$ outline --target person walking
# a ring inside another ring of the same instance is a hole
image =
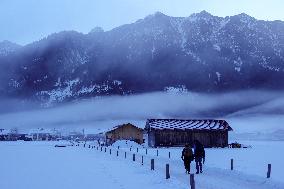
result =
[[[194,156],[196,164],[196,174],[202,173],[203,172],[202,167],[202,162],[204,165],[205,161],[205,151],[203,145],[197,140],[195,140],[194,143]],[[203,163],[202,161],[203,159]]]
[[[192,162],[194,158],[192,148],[188,145],[190,144],[186,144],[183,150],[182,149],[182,154],[181,158],[184,162],[184,166],[187,174],[190,174],[190,168],[191,160]]]

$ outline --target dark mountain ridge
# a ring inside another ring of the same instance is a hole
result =
[[[66,31],[53,34],[41,40],[22,47],[0,56],[0,95],[40,100],[49,103],[93,96],[116,94],[123,95],[127,94],[169,90],[175,88],[181,91],[218,92],[249,89],[262,89],[283,90],[284,83],[284,21],[266,21],[258,20],[245,14],[241,14],[224,18],[215,16],[203,11],[188,17],[171,17],[158,12],[134,23],[121,26],[109,31],[105,31],[97,27],[87,34],[83,34],[75,31]]]

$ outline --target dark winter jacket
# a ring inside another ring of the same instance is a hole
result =
[[[182,152],[182,154],[181,158],[184,160],[191,160],[191,162],[194,158],[194,155],[192,149],[189,147],[185,147]]]
[[[205,158],[205,151],[203,145],[201,143],[197,143],[196,145],[195,143],[194,152],[194,157],[199,158]]]

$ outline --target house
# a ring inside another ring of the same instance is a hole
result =
[[[89,133],[90,134],[85,134],[85,140],[90,141],[103,141],[105,139],[105,135],[102,133],[93,134]]]
[[[106,143],[107,145],[111,145],[112,144],[118,140],[129,140],[137,142],[138,144],[142,144],[143,142],[143,129],[136,126],[130,123],[126,123],[128,124],[124,124],[116,126],[111,129],[105,133],[106,139]]]
[[[85,140],[84,130],[81,131],[83,132],[79,131],[73,131],[69,132],[69,133],[66,139],[68,140],[81,141]]]
[[[12,129],[8,129],[10,130],[4,129],[0,129],[0,141],[11,141],[22,140],[26,138],[26,134],[22,133],[19,133],[18,129],[14,128]]]
[[[193,145],[194,140],[198,140],[206,147],[224,147],[228,146],[228,131],[232,131],[232,129],[228,123],[224,120],[214,120],[210,119],[198,120],[169,119],[148,119],[146,123],[145,129],[148,135],[148,144],[150,147],[167,146],[183,146],[187,143]]]
[[[61,137],[61,133],[55,129],[50,129],[40,128],[36,128],[38,129],[34,129],[30,130],[29,134],[29,137],[33,138],[32,139],[32,140],[37,141],[52,140],[56,140],[56,139]]]
[[[8,131],[4,129],[0,129],[0,141],[3,141],[7,140],[8,136],[9,131],[8,133]]]

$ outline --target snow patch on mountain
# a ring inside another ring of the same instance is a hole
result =
[[[19,88],[21,85],[17,80],[13,79],[11,79],[9,85],[10,86],[13,88]]]
[[[237,60],[234,60],[235,69],[238,73],[239,72],[241,71],[241,67],[243,64],[243,63],[240,57],[239,56]]]
[[[38,96],[47,95],[49,97],[47,103],[46,101],[46,106],[50,105],[54,102],[61,102],[67,98],[68,97],[72,97],[73,95],[72,88],[79,83],[79,79],[75,79],[64,83],[64,85],[67,87],[54,89],[50,91],[41,91],[36,94]],[[60,83],[60,78],[59,81]]]
[[[262,56],[262,61],[260,63],[263,67],[272,71],[274,71],[279,72],[280,70],[280,68],[275,66],[269,65],[268,61],[266,57]]]
[[[220,52],[221,51],[221,47],[217,44],[214,44],[213,47],[215,50]]]
[[[219,83],[221,80],[221,74],[218,72],[216,72],[216,75]]]
[[[164,88],[164,91],[168,93],[172,93],[176,94],[181,93],[187,93],[189,92],[187,88],[185,87],[187,86],[181,85],[180,85],[176,87],[171,86],[167,87]]]

